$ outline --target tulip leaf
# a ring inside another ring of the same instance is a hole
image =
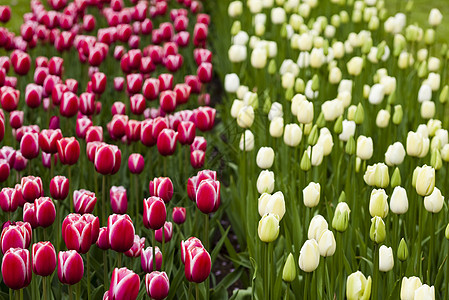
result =
[[[244,269],[240,267],[241,268],[239,268],[233,272],[232,272],[223,278],[218,284],[214,290],[218,290],[217,291],[222,288],[225,290],[226,290],[240,278],[243,273]]]
[[[227,235],[228,234],[224,235],[225,232],[224,229],[221,225],[219,221],[217,221],[218,227],[222,235],[223,235],[226,236],[225,240],[224,238],[224,243],[229,256],[235,259],[237,258],[237,253],[231,243],[228,238],[227,239]]]
[[[180,267],[177,271],[175,276],[174,276],[172,281],[170,283],[170,289],[168,297],[168,299],[172,299],[176,298],[176,293],[180,284],[181,284],[184,277],[184,271],[182,267]]]
[[[211,254],[212,263],[214,263],[218,255],[219,254],[224,243],[227,238],[229,231],[231,227],[229,226],[224,233],[224,235],[222,232],[222,235],[220,239],[214,247],[214,248]],[[219,223],[218,221],[217,219],[217,223]]]

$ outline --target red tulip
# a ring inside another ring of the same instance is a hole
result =
[[[183,63],[183,59],[182,55],[178,54],[174,55],[168,55],[165,60],[165,65],[167,69],[171,72],[175,72],[180,69]]]
[[[185,222],[186,218],[186,208],[182,207],[175,207],[173,208],[172,217],[174,223],[178,224],[182,224]]]
[[[187,280],[196,283],[200,283],[207,279],[210,273],[211,269],[211,258],[209,254],[205,248],[196,246],[187,249],[185,257],[185,275]]]
[[[128,215],[122,215],[114,214],[109,216],[108,221],[108,229],[109,243],[112,250],[119,252],[125,252],[131,248],[133,244],[134,238],[135,233],[134,226],[131,219]]]
[[[69,214],[64,220],[62,224],[62,231],[61,231],[63,239],[66,245],[67,249],[76,251],[80,253],[87,253],[89,250],[92,243],[93,237],[95,233],[94,227],[92,222],[88,222],[81,216],[77,214]]]
[[[55,106],[60,105],[63,99],[65,93],[69,91],[66,85],[61,83],[56,83],[54,86],[54,87],[51,92],[52,102]]]
[[[159,94],[160,81],[157,79],[153,78],[149,78],[145,80],[143,87],[142,92],[145,98],[149,100],[153,100],[157,98]]]
[[[147,293],[151,299],[160,300],[164,299],[168,296],[169,290],[169,279],[166,273],[164,272],[153,271],[152,273],[146,274],[145,279],[145,284]]]
[[[171,129],[163,129],[160,133],[157,139],[157,148],[160,154],[164,156],[172,155],[175,152],[176,148],[177,137],[178,133]]]
[[[35,71],[34,72],[34,83],[40,86],[44,84],[46,78],[49,74],[49,72],[48,67],[36,67]]]
[[[205,158],[205,152],[201,150],[194,150],[190,155],[190,161],[193,168],[198,169],[203,167],[204,166]]]
[[[63,64],[64,60],[60,57],[55,56],[49,59],[48,63],[49,72],[52,76],[53,75],[61,76],[63,72]]]
[[[3,110],[10,112],[16,110],[18,105],[20,95],[20,91],[14,89],[14,88],[7,86],[2,86],[0,90],[0,102]]]
[[[195,133],[196,127],[194,123],[189,121],[181,121],[177,127],[178,137],[179,142],[183,145],[192,144],[194,141],[195,137]]]
[[[130,97],[130,109],[133,114],[137,115],[141,115],[145,109],[146,106],[145,99],[142,94],[136,94]]]
[[[170,129],[177,130],[177,129],[179,125],[182,121],[182,119],[179,113],[175,113],[174,115],[168,115],[168,117],[169,125]],[[178,136],[179,138],[179,135]]]
[[[190,151],[192,152],[196,150],[199,150],[206,151],[207,146],[207,142],[205,138],[201,136],[195,136],[194,140],[190,147]]]
[[[57,148],[57,141],[61,139],[62,138],[62,134],[60,129],[53,130],[51,129],[43,129],[39,135],[39,145],[43,152],[50,153],[52,154],[57,153],[58,149]]]
[[[75,190],[73,194],[73,202],[75,211],[80,214],[92,213],[93,210],[97,201],[97,199],[94,193],[87,190],[82,189],[80,190]]]
[[[143,78],[141,74],[128,74],[126,78],[127,84],[127,89],[128,93],[133,94],[139,93],[142,88],[143,80]]]
[[[160,91],[171,90],[173,86],[173,75],[171,74],[161,74],[160,76],[159,74],[160,90]]]
[[[37,198],[42,197],[43,193],[42,181],[40,177],[28,176],[26,177],[22,177],[21,181],[21,185],[22,193],[23,197],[26,202],[32,202]],[[17,161],[17,156],[16,159]]]
[[[51,169],[52,163],[54,166],[56,165],[58,161],[57,156],[58,158],[57,154],[52,154],[44,152],[42,152],[42,165],[46,168]]]
[[[50,196],[56,200],[63,200],[68,196],[69,190],[69,181],[66,177],[62,176],[56,176],[51,179],[50,184]]]
[[[184,265],[185,263],[186,257],[188,250],[189,252],[192,248],[199,247],[203,247],[201,240],[195,237],[191,237],[185,241],[181,241],[181,260]]]
[[[98,147],[95,152],[95,158],[94,162],[96,171],[103,175],[111,174],[113,170],[116,162],[115,161],[115,153],[113,147],[110,145],[105,144]]]
[[[122,77],[115,77],[114,80],[114,89],[117,91],[122,91],[124,86],[124,81],[126,80]]]
[[[161,47],[157,45],[149,45],[151,46],[147,46],[144,50],[144,53],[151,58],[154,64],[157,64],[161,62],[162,61],[163,51]]]
[[[197,76],[193,75],[188,75],[186,76],[185,77],[185,83],[191,87],[191,93],[197,94],[200,93],[201,89],[201,82]]]
[[[201,130],[202,131],[207,131],[212,129],[215,121],[215,118],[216,110],[212,108],[208,107],[199,107],[199,108],[195,110],[195,121],[197,128]]]
[[[208,32],[208,28],[206,24],[202,23],[195,24],[193,35],[195,41],[205,41],[207,38]]]
[[[191,88],[190,86],[184,83],[182,84],[177,84],[174,89],[174,91],[176,94],[176,102],[178,105],[183,104],[188,102],[190,96]]]
[[[141,24],[141,33],[144,35],[149,35],[151,32],[153,28],[153,25],[150,19],[147,18],[143,20]]]
[[[117,268],[113,269],[109,293],[109,300],[136,300],[138,296],[140,287],[140,280],[139,276],[132,271],[128,269],[124,267],[119,269]]]
[[[59,110],[61,115],[68,118],[75,116],[78,111],[79,105],[78,107],[79,98],[73,93],[69,91],[68,91],[63,94],[62,100],[60,104]]]
[[[153,271],[153,248],[151,247],[147,247],[146,249],[142,249],[141,254],[141,266],[143,271],[147,273],[149,273]],[[156,245],[155,250],[155,258],[156,270],[160,270],[161,268],[163,255],[159,248]]]
[[[208,62],[202,62],[199,66],[197,70],[197,75],[199,79],[202,83],[207,83],[211,81],[212,79],[212,64]]]
[[[120,214],[125,214],[127,210],[128,203],[126,189],[122,186],[116,187],[118,186],[112,186],[110,190],[110,200],[111,206],[113,213]]]
[[[104,58],[103,55],[103,53],[100,47],[98,47],[94,46],[89,49],[88,59],[87,59],[90,66],[97,67],[101,64]]]
[[[76,94],[78,90],[78,81],[74,79],[70,79],[70,78],[65,80],[65,84],[70,92],[72,92]]]
[[[28,203],[24,203],[23,208],[23,221],[29,223],[33,229],[38,227],[38,224],[35,210],[36,208],[33,201],[33,203],[26,202]]]
[[[40,104],[42,100],[43,87],[39,85],[32,83],[31,83],[27,85],[25,93],[25,101],[27,105],[31,108],[37,108]]]
[[[196,192],[196,203],[201,212],[207,214],[213,212],[217,210],[220,204],[220,182],[215,180],[210,179],[206,179],[199,182]]]
[[[99,230],[99,234],[98,238],[96,242],[97,247],[98,247],[103,250],[107,250],[110,248],[109,239],[107,228],[108,227],[101,227]]]
[[[9,176],[10,172],[10,165],[7,160],[3,159],[0,159],[0,182],[2,182],[6,181]],[[1,208],[1,204],[0,206]]]
[[[7,146],[2,146],[4,147],[0,148],[0,158],[6,160],[10,166],[12,168],[14,165],[16,155],[16,151],[11,147]],[[1,120],[2,120],[1,116],[0,119]]]
[[[120,60],[125,53],[125,48],[123,46],[119,45],[118,45],[116,46],[115,46],[113,55],[116,60]]]
[[[82,138],[80,139],[85,139],[86,137],[87,130],[93,125],[93,122],[87,117],[81,117],[83,118],[78,118],[76,122],[76,133],[77,137]]]
[[[173,226],[171,222],[165,222],[164,226],[160,228],[155,231],[155,238],[158,242],[162,243],[163,239],[162,232],[163,229],[164,231],[164,240],[165,242],[169,242],[171,240],[173,233]]]
[[[173,112],[175,110],[176,106],[176,93],[173,91],[167,90],[160,93],[160,106],[163,111],[167,113]]]
[[[91,78],[92,84],[92,91],[97,94],[101,94],[105,91],[107,79],[105,74],[101,72],[97,72],[93,74]]]
[[[141,238],[137,235],[135,235],[134,238],[134,242],[132,247],[127,251],[124,254],[129,257],[140,257],[141,255],[142,249],[144,248],[145,244],[145,238],[143,237]]]
[[[33,272],[37,275],[45,277],[51,275],[54,271],[56,267],[56,254],[55,249],[51,242],[47,241],[48,242],[40,242],[33,244],[32,248]]]
[[[38,136],[40,136],[36,133],[28,132],[23,135],[23,136],[20,142],[20,150],[23,156],[28,159],[32,159],[38,156],[39,152],[39,147]]]
[[[54,220],[55,222],[56,212],[55,207],[53,201],[48,197],[41,197],[37,199],[36,199],[34,203],[37,223],[38,223],[38,226],[45,228],[53,224]]]
[[[58,155],[59,158],[62,164],[68,165],[72,165],[76,163],[78,160],[80,153],[80,147],[78,141],[73,137],[69,137],[71,138],[63,138],[57,141]]]
[[[97,141],[102,142],[103,140],[103,128],[100,126],[89,126],[86,131],[85,138],[85,139],[87,143]]]
[[[11,224],[3,227],[1,238],[1,248],[3,255],[11,248],[22,248],[24,249],[29,247],[31,241],[32,229],[31,225],[26,222],[16,222],[15,224]]]
[[[13,57],[14,52],[11,56],[11,61],[14,71],[19,75],[25,75],[29,72],[31,65],[31,59],[29,55],[29,54],[19,50],[16,50],[17,52],[16,58],[14,55]]]
[[[11,15],[11,11],[10,7],[6,5],[2,5],[1,7],[0,5],[0,22],[7,23],[10,19]]]
[[[20,196],[16,190],[17,189],[11,188],[3,188],[0,193],[0,205],[1,209],[5,212],[14,212],[17,208],[19,204],[19,198]]]
[[[144,158],[141,154],[137,153],[134,153],[130,155],[128,161],[128,167],[131,173],[138,174],[139,174],[143,171],[144,165]]]
[[[128,121],[128,116],[119,114],[115,114],[117,115],[114,115],[110,123],[108,123],[108,131],[112,139],[119,139],[123,137],[126,133],[126,129]]]
[[[82,93],[79,98],[79,109],[82,114],[89,116],[89,115],[93,115],[95,112],[95,95],[92,93]]]
[[[17,290],[21,289],[29,285],[32,276],[31,271],[31,262],[29,253],[28,249],[12,248],[5,253],[2,262],[2,277],[5,285],[12,289]]]
[[[151,182],[150,180],[149,189],[150,195],[153,196],[159,197],[163,199],[165,203],[168,203],[171,199],[173,195],[173,185],[169,177],[160,177],[158,178],[154,178]]]
[[[60,251],[58,254],[58,277],[61,283],[71,285],[75,284],[81,281],[84,273],[84,264],[82,258],[80,254],[74,250],[70,250],[68,251]]]
[[[175,30],[179,32],[180,31],[185,31],[187,28],[189,21],[187,17],[183,15],[179,15],[181,16],[177,16],[173,23],[174,25]]]
[[[143,216],[143,223],[146,228],[150,228],[154,230],[161,228],[164,224],[166,220],[166,207],[164,202],[161,198],[154,196],[148,198],[143,200],[143,205],[144,209]]]

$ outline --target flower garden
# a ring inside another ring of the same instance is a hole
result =
[[[425,19],[415,22],[411,16],[420,8],[411,1],[356,0],[19,0],[0,5],[0,184],[1,262],[0,299],[156,299],[399,299],[404,300],[449,299],[449,98],[449,84],[446,3],[425,11]]]

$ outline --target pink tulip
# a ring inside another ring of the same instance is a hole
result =
[[[95,158],[94,162],[96,171],[103,175],[111,174],[114,168],[115,164],[115,155],[113,147],[110,145],[105,144],[98,147],[95,152]]]
[[[142,94],[136,94],[130,97],[130,110],[133,114],[137,115],[141,115],[145,109],[146,107],[145,99]]]
[[[73,137],[69,137],[71,138],[63,138],[57,141],[58,155],[60,160],[62,164],[68,165],[72,165],[76,163],[78,160],[80,153],[80,147],[78,141]]]
[[[93,15],[87,15],[87,14],[83,16],[83,29],[88,32],[94,30],[96,23],[95,19]]]
[[[72,285],[80,282],[84,274],[84,264],[82,258],[80,254],[74,250],[70,250],[68,251],[60,251],[58,254],[58,277],[60,282],[64,284]]]
[[[165,224],[166,218],[166,207],[164,202],[160,197],[152,196],[143,200],[143,205],[144,209],[143,214],[143,223],[146,228],[150,228],[156,230],[160,228]]]
[[[128,116],[119,114],[115,114],[117,115],[114,115],[110,123],[108,123],[108,131],[112,139],[119,139],[123,137],[126,133],[126,128],[128,121]]]
[[[14,159],[14,164],[13,168],[19,172],[25,169],[27,165],[28,160],[24,157],[20,151],[16,151],[15,160]]]
[[[42,181],[40,177],[28,176],[26,177],[22,177],[21,181],[21,185],[22,193],[24,200],[28,202],[32,202],[37,198],[41,197],[43,194],[43,190]],[[17,156],[16,159],[17,161]]]
[[[24,203],[23,208],[23,221],[29,223],[33,229],[38,227],[38,224],[36,216],[36,212],[35,210],[36,208],[33,201],[33,203],[26,202],[28,203]]]
[[[184,83],[180,84],[177,84],[174,89],[174,91],[176,94],[176,101],[177,105],[183,104],[188,102],[190,96],[191,88],[190,86]]]
[[[7,160],[5,159],[0,159],[0,182],[2,182],[6,181],[9,176],[10,172],[10,166]]]
[[[24,113],[23,111],[13,111],[11,112],[10,113],[10,124],[12,128],[16,129],[22,127],[23,123]]]
[[[92,91],[97,94],[101,94],[105,91],[107,79],[105,74],[101,72],[96,72],[96,73],[92,75],[91,79],[92,83]]]
[[[144,158],[141,154],[137,153],[134,153],[130,155],[128,161],[128,167],[131,173],[138,174],[139,174],[143,171],[144,165]]]
[[[32,262],[33,271],[36,275],[43,276],[43,277],[51,275],[54,271],[56,267],[56,254],[55,249],[51,242],[47,241],[48,242],[40,242],[33,244],[32,249],[32,256],[33,264]]]
[[[67,249],[76,251],[80,253],[87,253],[89,250],[92,243],[96,239],[92,236],[96,234],[93,223],[88,221],[80,215],[76,214],[69,214],[64,220],[62,224],[62,231],[61,231],[63,239],[66,245]]]
[[[117,91],[122,91],[124,86],[125,79],[122,77],[115,77],[113,81],[114,85],[114,89]]]
[[[169,242],[172,238],[173,234],[173,224],[170,222],[165,222],[164,226],[160,228],[155,231],[155,238],[158,242],[162,243],[164,237],[164,239],[165,242]],[[164,235],[163,237],[162,231],[163,229],[164,231]]]
[[[209,254],[205,248],[197,246],[191,247],[187,249],[185,257],[185,275],[187,280],[196,283],[200,283],[207,279],[210,273],[211,269],[211,258]]]
[[[10,7],[6,5],[2,5],[1,7],[0,5],[0,22],[5,23],[7,23],[10,19],[11,15],[11,11]]]
[[[192,248],[199,247],[203,247],[201,240],[195,237],[191,237],[185,241],[181,241],[181,260],[184,265],[185,263],[188,250],[189,252]]]
[[[159,74],[160,90],[160,91],[171,90],[173,86],[173,75],[171,74],[161,74],[160,76]]]
[[[17,290],[21,289],[29,285],[31,281],[32,276],[31,269],[31,261],[29,251],[26,249],[14,248],[10,248],[5,254],[2,261],[2,277],[5,285],[12,289]]]
[[[160,90],[160,81],[157,79],[153,78],[149,78],[145,80],[142,90],[142,92],[145,98],[149,100],[153,100],[157,98],[159,94]]]
[[[30,103],[37,103],[38,97],[42,97],[42,93],[44,90],[42,86],[44,83],[46,78],[49,74],[49,72],[48,67],[45,67],[37,66],[34,72],[34,83],[31,83],[27,85],[27,92],[28,90],[28,86],[35,87],[33,88],[39,87],[41,87],[40,88],[37,95],[32,95],[32,98],[29,98],[35,100],[36,101],[30,101]],[[37,107],[36,104],[32,105],[28,104],[28,100],[26,96],[25,99],[27,103],[30,107]],[[33,86],[35,82],[36,86]]]
[[[127,89],[128,93],[133,94],[139,93],[142,88],[143,80],[143,78],[141,74],[128,74],[126,78],[127,84]]]
[[[157,148],[160,154],[164,156],[172,155],[175,152],[178,133],[171,129],[163,129],[159,135],[157,139]]]
[[[160,93],[160,106],[163,111],[167,113],[173,112],[176,108],[176,93],[173,91],[167,90]]]
[[[73,93],[69,91],[68,91],[63,94],[62,100],[60,104],[59,110],[61,115],[68,118],[75,116],[78,111],[78,106],[79,100],[76,94]]]
[[[49,73],[52,75],[56,75],[61,77],[61,76],[63,72],[63,64],[64,60],[60,57],[55,56],[51,58],[50,59],[48,62]]]
[[[19,75],[26,75],[30,69],[31,65],[31,59],[29,55],[29,54],[19,50],[14,50],[18,52],[17,53],[15,57],[14,55],[14,51],[11,57],[11,61],[14,71]]]
[[[125,48],[123,46],[119,45],[118,45],[116,46],[115,46],[113,55],[116,60],[120,60],[125,53]]]
[[[31,240],[32,232],[32,228],[30,224],[26,222],[16,222],[15,224],[11,224],[4,226],[1,235],[1,250],[4,255],[8,249],[12,248],[22,248],[24,249],[29,247]]]
[[[139,68],[141,61],[142,57],[142,53],[140,49],[133,49],[128,51],[129,59],[129,65],[132,69],[136,70]]]
[[[212,79],[212,64],[208,62],[202,62],[199,66],[197,70],[197,74],[199,79],[202,83],[207,83],[211,81]]]
[[[63,99],[65,93],[69,91],[66,85],[62,83],[56,83],[54,86],[54,87],[51,92],[52,101],[53,105],[60,105]],[[59,79],[59,77],[55,76],[56,77]],[[70,99],[68,98],[68,100],[72,100]],[[70,104],[74,105],[71,103],[70,103]],[[44,85],[45,87],[45,82]]]
[[[89,116],[94,114],[95,112],[95,95],[92,93],[82,93],[79,98],[79,109],[82,114]]]
[[[37,199],[36,199],[34,203],[37,223],[38,223],[38,226],[46,228],[47,227],[51,225],[52,225],[55,220],[56,214],[56,210],[53,201],[48,197],[41,197]]]
[[[92,142],[96,141],[101,142],[103,141],[103,128],[100,126],[89,126],[86,131],[85,140],[86,138],[86,143]]]
[[[174,223],[178,224],[182,224],[185,222],[186,218],[186,208],[184,207],[175,207],[173,208],[172,217]]]
[[[207,39],[208,32],[208,28],[206,24],[202,23],[199,23],[195,24],[193,35],[194,35],[194,40],[199,41],[203,41]]]
[[[203,167],[204,166],[205,158],[205,152],[201,150],[194,150],[190,155],[190,162],[193,168],[198,169]]]
[[[56,176],[51,179],[50,184],[50,194],[53,199],[58,200],[63,200],[68,196],[69,190],[69,181],[66,177],[62,176]]]
[[[97,247],[103,250],[107,250],[110,249],[109,238],[108,234],[107,227],[101,227],[99,230],[99,234],[98,238],[96,242]]]
[[[201,63],[205,62],[210,63],[212,62],[212,53],[211,51],[207,49],[197,48],[198,49],[194,49],[194,57],[195,61],[198,66],[202,64]]]
[[[115,101],[117,102],[114,102],[111,108],[111,112],[113,116],[116,115],[125,115],[126,113],[126,107],[124,103],[119,101]]]
[[[73,202],[75,211],[80,214],[92,213],[93,210],[97,201],[97,199],[94,193],[87,190],[82,189],[80,190],[75,190],[73,194]]]
[[[42,165],[46,168],[51,169],[52,164],[54,167],[57,163],[57,154],[51,155],[53,154],[42,152]],[[53,158],[53,163],[52,161]]]
[[[161,197],[160,198],[166,203],[168,203],[171,199],[173,195],[173,184],[169,177],[160,177],[158,178],[154,178],[149,184],[149,191],[151,196]]]
[[[36,133],[28,132],[23,135],[23,136],[20,142],[20,150],[23,156],[28,159],[32,159],[38,156],[39,152],[39,147],[38,136],[40,136]]]
[[[200,136],[195,136],[194,140],[190,147],[190,151],[192,152],[196,150],[199,150],[206,151],[207,146],[207,142],[205,138]]]
[[[183,63],[183,58],[181,54],[177,54],[175,55],[170,55],[166,57],[165,64],[166,68],[171,72],[175,72],[180,69]]]
[[[17,208],[19,204],[19,198],[20,196],[16,190],[17,189],[11,188],[3,188],[0,193],[0,205],[1,209],[5,212],[14,212]]]
[[[141,125],[140,121],[134,120],[129,120],[126,125],[125,129],[126,137],[128,142],[134,142],[139,140],[140,138]]]
[[[57,141],[61,139],[62,138],[62,134],[60,129],[53,130],[51,129],[43,129],[39,135],[39,145],[43,152],[50,153],[52,154],[57,153],[58,149],[57,148]]]
[[[78,138],[85,139],[86,137],[86,133],[89,128],[93,125],[93,122],[87,117],[80,117],[82,118],[78,118],[76,122],[76,134]]]
[[[195,110],[195,121],[197,128],[201,130],[202,131],[207,131],[212,129],[215,121],[215,118],[216,110],[212,108],[208,107],[199,107],[199,108]]]
[[[189,43],[190,37],[190,33],[186,31],[182,31],[178,33],[173,37],[173,41],[180,47],[187,47]]]
[[[165,299],[168,295],[169,291],[169,279],[166,273],[164,272],[153,271],[152,273],[148,274],[146,274],[145,279],[145,284],[147,293],[152,299],[159,300]]]
[[[145,237],[140,238],[138,235],[135,235],[134,238],[134,242],[132,247],[127,251],[124,254],[129,257],[140,257],[141,255],[142,249],[144,248],[145,244]]]
[[[112,186],[110,190],[110,200],[112,211],[117,214],[125,214],[127,210],[128,202],[127,198],[126,189],[122,186],[116,187],[118,186]]]
[[[20,95],[20,91],[14,89],[14,88],[7,86],[3,86],[0,90],[0,102],[2,107],[4,111],[10,112],[16,110],[18,105]]]
[[[191,93],[198,94],[200,93],[201,89],[201,82],[197,76],[193,75],[188,75],[186,76],[185,77],[185,83],[191,87]]]
[[[195,138],[195,133],[196,127],[194,123],[189,121],[183,121],[177,126],[178,138],[179,142],[183,145],[189,145],[193,143]]]
[[[155,270],[160,270],[161,268],[162,263],[163,255],[159,248],[156,246],[154,250],[155,254],[155,262],[156,268],[154,269],[153,266],[153,248],[151,247],[147,247],[146,249],[142,249],[141,254],[141,266],[143,271],[147,273],[149,273]]]
[[[154,119],[153,118],[152,135],[153,139],[157,140],[161,132],[165,129],[169,128],[168,120],[167,118],[159,117],[158,117]]]
[[[127,215],[122,215],[114,214],[109,216],[108,221],[108,228],[109,242],[111,249],[117,252],[125,252],[129,250],[132,246],[134,241],[135,230],[131,218]]]
[[[139,71],[144,74],[148,74],[152,72],[156,69],[156,67],[154,63],[151,58],[152,57],[142,57],[141,62],[139,67]]]
[[[206,179],[199,182],[196,193],[196,203],[201,212],[207,214],[213,212],[217,210],[220,204],[220,182],[215,180],[210,179]]]
[[[132,271],[128,269],[124,267],[119,269],[117,268],[113,269],[109,293],[109,300],[136,300],[138,296],[140,287],[140,280],[139,276]]]

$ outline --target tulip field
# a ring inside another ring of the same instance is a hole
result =
[[[0,190],[1,255],[0,299],[101,299],[120,300],[151,299],[327,299],[399,299],[404,300],[449,299],[449,39],[449,6],[445,1],[375,0],[18,0],[0,3]]]

